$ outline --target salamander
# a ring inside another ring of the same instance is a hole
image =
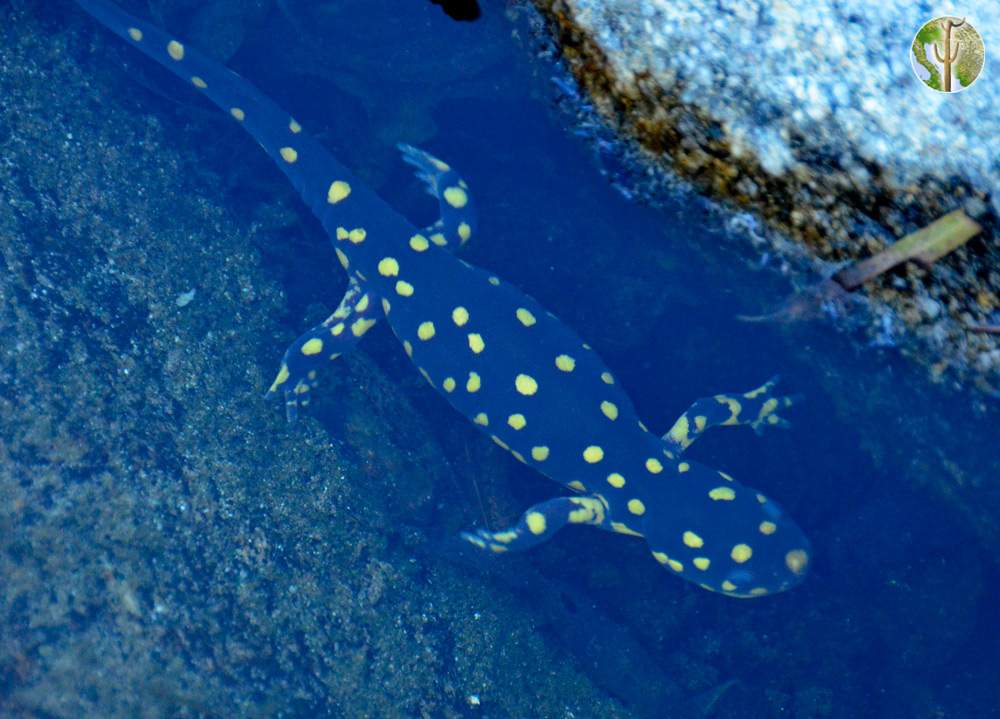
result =
[[[519,461],[564,486],[570,492],[528,508],[514,525],[501,531],[473,530],[462,535],[472,546],[496,554],[533,547],[571,523],[645,539],[652,556],[670,572],[705,589],[735,597],[754,597],[786,590],[804,579],[810,559],[809,540],[777,503],[727,474],[686,458],[686,449],[710,427],[743,424],[758,429],[785,424],[778,412],[793,401],[775,393],[773,380],[748,392],[717,395],[695,401],[662,437],[646,428],[619,382],[591,346],[538,302],[496,274],[463,261],[453,252],[478,232],[469,186],[449,164],[422,150],[402,144],[403,158],[416,168],[418,177],[439,201],[440,218],[428,228],[417,228],[361,183],[293,118],[246,80],[153,25],[129,15],[107,0],[76,0],[81,7],[101,23],[210,99],[257,140],[295,187],[328,234],[349,281],[343,300],[327,320],[306,332],[288,348],[268,395],[282,395],[290,419],[304,404],[322,366],[348,352],[380,320],[386,323],[426,381],[461,415]]]

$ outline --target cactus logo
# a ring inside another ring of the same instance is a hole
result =
[[[985,58],[985,47],[982,38],[973,26],[964,18],[944,16],[932,20],[923,25],[914,38],[911,48],[911,65],[918,79],[933,90],[945,93],[955,93],[966,89],[974,83],[983,69]]]

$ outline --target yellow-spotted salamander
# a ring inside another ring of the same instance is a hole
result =
[[[474,546],[494,553],[525,549],[545,540],[567,524],[583,524],[645,539],[655,559],[672,572],[704,588],[736,597],[752,597],[785,590],[802,580],[809,562],[809,543],[799,528],[773,501],[725,474],[684,458],[683,453],[700,434],[712,426],[748,424],[756,429],[783,423],[776,412],[792,400],[772,394],[773,381],[743,394],[718,395],[696,401],[663,437],[650,433],[638,418],[630,400],[597,354],[561,321],[520,290],[491,273],[456,258],[452,251],[477,233],[469,187],[448,164],[414,147],[400,146],[404,156],[440,204],[441,217],[433,226],[419,230],[364,186],[289,115],[247,81],[154,26],[130,16],[108,0],[77,0],[78,4],[101,23],[204,94],[244,127],[277,163],[324,226],[350,281],[341,304],[328,319],[302,336],[287,351],[269,394],[282,394],[290,417],[303,404],[321,366],[350,350],[383,317],[425,379],[459,412],[517,459],[572,490],[573,495],[548,500],[528,509],[514,526],[499,532],[480,530],[462,535]]]

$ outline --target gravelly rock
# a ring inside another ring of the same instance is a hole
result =
[[[313,420],[288,428],[278,407],[262,411],[259,396],[276,349],[291,337],[279,320],[285,309],[285,295],[265,269],[254,239],[281,227],[239,216],[210,198],[224,194],[216,178],[199,175],[196,161],[160,121],[135,110],[120,72],[100,51],[90,54],[95,30],[45,2],[20,10],[0,8],[0,415],[0,715],[7,717],[321,716],[465,717],[470,695],[479,696],[487,716],[561,715],[572,710],[629,716],[539,637],[530,615],[447,563],[426,567],[414,559],[421,541],[407,537],[402,520],[419,527],[448,478],[434,441],[414,430],[420,421],[397,386],[361,357],[342,368],[343,428],[336,442]],[[198,292],[182,307],[176,299],[194,286]]]

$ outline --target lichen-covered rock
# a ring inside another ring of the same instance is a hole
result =
[[[969,331],[969,326],[998,323],[995,298],[1000,288],[1000,245],[992,235],[1000,212],[1000,94],[995,83],[979,81],[964,92],[945,95],[925,87],[912,71],[909,49],[915,34],[933,16],[960,9],[900,0],[879,3],[769,0],[706,2],[702,0],[534,0],[550,21],[568,64],[605,118],[652,153],[653,161],[665,164],[702,190],[760,214],[775,228],[805,243],[820,262],[856,261],[958,207],[984,223],[986,231],[928,273],[916,267],[904,268],[907,297],[939,303],[944,311],[934,318],[902,314],[903,300],[892,289],[892,278],[881,278],[868,285],[870,298],[899,314],[907,326],[924,328],[899,339],[937,378],[947,367],[953,376],[973,380],[990,393],[1000,386],[1000,372],[988,358],[997,345],[995,337]],[[984,38],[1000,36],[1000,5],[979,3],[968,20]],[[987,52],[982,75],[989,75],[997,60]],[[926,327],[933,323],[940,341],[927,341]],[[874,321],[869,332],[875,338],[882,332]]]

